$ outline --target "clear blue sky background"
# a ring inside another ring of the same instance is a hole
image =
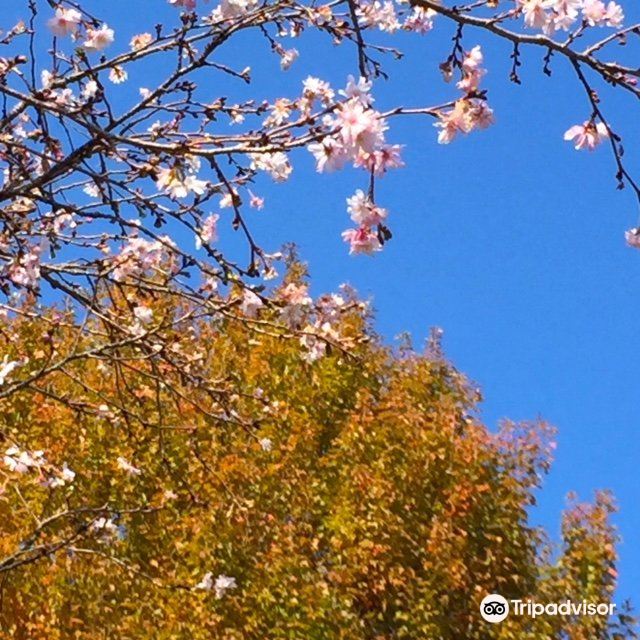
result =
[[[508,83],[510,49],[471,29],[465,35],[465,46],[482,43],[489,72],[485,82],[497,122],[492,128],[439,147],[431,119],[393,120],[389,141],[405,144],[406,169],[390,174],[377,185],[379,203],[389,209],[394,240],[375,258],[349,257],[339,233],[349,225],[344,199],[365,182],[365,174],[350,170],[332,175],[316,175],[311,155],[303,152],[294,156],[294,176],[288,184],[275,186],[265,178],[255,190],[268,198],[265,210],[250,217],[261,243],[274,250],[285,240],[295,240],[312,273],[314,293],[331,290],[347,281],[375,303],[378,330],[390,340],[408,330],[420,345],[433,324],[444,328],[447,356],[484,389],[483,419],[493,427],[501,418],[532,419],[541,416],[559,428],[557,459],[532,517],[557,537],[560,514],[570,489],[587,499],[599,488],[611,488],[621,508],[615,520],[622,535],[619,600],[629,596],[640,605],[640,488],[639,475],[640,380],[638,292],[640,253],[624,246],[624,230],[638,223],[638,208],[631,191],[616,192],[613,161],[608,148],[579,153],[561,139],[565,129],[591,115],[586,99],[563,60],[555,60],[551,80],[541,73],[541,51],[523,51],[522,87]],[[239,69],[251,65],[256,84],[249,90],[213,76],[209,90],[213,98],[223,91],[232,102],[250,94],[269,99],[298,94],[301,81],[311,73],[342,87],[347,74],[356,71],[356,53],[348,44],[335,49],[326,39],[312,37],[289,43],[300,50],[300,58],[285,75],[263,41],[245,36],[221,50],[218,60]],[[455,87],[443,84],[436,65],[445,58],[454,28],[444,20],[438,20],[435,32],[423,37],[401,34],[391,40],[407,54],[399,64],[389,60],[390,82],[379,81],[374,89],[378,106],[436,104],[457,95]],[[177,24],[178,12],[162,0],[92,0],[87,4],[118,30],[115,49],[124,48],[132,34],[152,30],[153,23]],[[637,105],[631,97],[606,89],[602,106],[613,127],[625,136],[628,166],[640,175],[637,147],[640,130]],[[151,84],[164,70],[145,68],[131,74],[130,87],[117,88],[123,93]],[[22,0],[5,0],[0,8],[3,28],[22,13]],[[634,59],[616,46],[611,54]],[[234,243],[227,229],[224,242]]]

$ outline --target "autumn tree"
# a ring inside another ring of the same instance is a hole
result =
[[[19,382],[4,381],[13,390],[0,404],[4,456],[0,479],[0,634],[11,639],[128,638],[312,638],[585,639],[635,637],[626,617],[512,618],[493,628],[479,617],[478,604],[488,592],[545,602],[566,599],[610,602],[615,588],[616,534],[609,520],[614,506],[606,494],[597,495],[594,504],[572,504],[563,517],[563,540],[557,546],[528,521],[536,490],[550,463],[553,431],[545,424],[505,424],[494,434],[477,420],[479,392],[442,357],[435,332],[424,353],[386,348],[372,330],[367,306],[347,290],[312,301],[300,278],[290,279],[273,295],[278,308],[245,309],[244,321],[229,314],[212,321],[193,307],[161,294],[148,301],[149,316],[139,321],[148,342],[102,345],[109,326],[94,317],[79,325],[72,309],[24,307],[1,323],[3,347],[14,361],[30,356]],[[295,340],[280,329],[283,318],[301,325],[330,322],[335,341],[309,356],[311,335]],[[128,315],[130,302],[123,296],[109,301],[114,314]]]
[[[166,0],[149,0],[149,21],[128,43],[99,15],[103,4],[92,0],[13,0],[0,6],[0,18],[21,13],[0,35],[0,270],[2,358],[0,369],[0,631],[6,638],[566,638],[632,637],[628,619],[511,619],[495,630],[478,619],[478,603],[489,590],[544,600],[564,597],[610,600],[615,586],[615,533],[609,521],[613,502],[603,493],[590,505],[573,505],[565,514],[563,540],[558,549],[528,522],[528,509],[549,461],[550,433],[544,425],[505,425],[496,436],[480,424],[474,411],[478,393],[442,358],[435,336],[426,354],[388,350],[375,335],[364,303],[350,292],[311,298],[301,265],[279,246],[296,238],[258,237],[251,224],[256,211],[268,208],[267,185],[292,179],[296,162],[312,162],[320,173],[355,167],[361,177],[345,197],[351,225],[342,235],[353,254],[374,254],[392,237],[392,215],[375,199],[378,180],[403,166],[402,147],[394,142],[392,124],[399,118],[428,118],[434,122],[434,148],[491,126],[494,116],[484,84],[484,57],[475,35],[501,40],[511,46],[511,81],[518,82],[523,49],[539,50],[542,73],[567,64],[586,105],[564,136],[580,151],[608,146],[618,187],[640,193],[598,90],[606,85],[637,99],[639,69],[613,57],[637,44],[638,24],[626,24],[623,6],[598,0],[489,0],[452,7],[434,0],[333,0],[323,4],[290,0],[172,0],[175,21],[156,25],[153,8]],[[283,73],[292,67],[310,34],[341,50],[352,71],[336,86],[311,76],[274,101],[252,94],[252,68],[222,64],[220,54],[230,41],[243,36],[279,59]],[[451,48],[428,56],[442,71],[446,100],[416,93],[414,105],[379,105],[375,87],[387,77],[386,59],[400,56],[404,31],[428,36],[431,29],[450,29]],[[222,226],[236,230],[244,248],[222,246],[218,238]],[[151,85],[130,87],[129,77],[151,70],[162,77]],[[630,229],[628,243],[640,247],[638,230]]]

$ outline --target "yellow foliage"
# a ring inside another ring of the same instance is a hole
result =
[[[562,599],[610,601],[615,583],[616,538],[609,523],[611,499],[601,494],[593,506],[576,505],[563,516],[563,543],[555,550],[527,520],[534,493],[549,464],[551,430],[544,424],[505,425],[494,435],[476,419],[477,392],[437,353],[392,352],[372,332],[366,314],[355,301],[337,322],[351,349],[334,348],[316,362],[306,362],[300,341],[270,330],[268,309],[258,325],[229,316],[216,321],[198,316],[164,298],[148,301],[159,319],[152,332],[158,348],[133,343],[101,350],[108,328],[97,320],[79,324],[71,312],[23,310],[3,322],[4,350],[14,358],[26,358],[15,380],[30,380],[0,400],[0,431],[4,449],[42,450],[45,462],[20,473],[0,464],[0,637],[19,640],[118,639],[437,639],[606,638],[615,632],[604,618],[510,618],[501,625],[489,626],[478,616],[479,603],[487,593],[546,601]],[[66,464],[77,475],[60,486],[50,486]],[[211,586],[220,575],[236,582],[220,590]]]

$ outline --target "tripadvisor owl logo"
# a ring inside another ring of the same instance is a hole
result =
[[[484,620],[490,623],[498,623],[503,621],[509,614],[509,603],[504,597],[498,594],[488,594],[482,601],[480,605],[480,613]]]

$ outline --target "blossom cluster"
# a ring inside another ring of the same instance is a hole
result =
[[[36,288],[40,279],[41,253],[42,247],[38,244],[34,244],[29,247],[27,251],[19,254],[12,263],[3,267],[4,273],[13,284],[19,287],[32,288]]]
[[[339,320],[348,307],[345,298],[339,294],[324,295],[314,301],[309,293],[308,285],[301,282],[289,282],[277,289],[274,302],[277,304],[279,321],[300,335],[300,344],[304,347],[303,358],[307,363],[313,363],[326,355],[328,343],[342,344],[342,336],[337,328]],[[239,308],[246,318],[256,319],[267,306],[262,298],[249,288],[245,288],[239,298]]]
[[[269,174],[274,181],[279,182],[283,182],[287,180],[291,174],[293,169],[286,154],[282,152],[268,152],[270,153],[250,154],[251,164],[252,170],[262,170]]]
[[[370,93],[372,82],[362,77],[356,80],[350,75],[346,88],[339,93],[347,99],[336,108],[334,114],[325,116],[323,123],[325,130],[332,132],[319,142],[312,143],[307,147],[316,160],[318,172],[330,172],[343,167],[350,161],[357,167],[362,167],[377,175],[382,175],[389,169],[402,166],[399,145],[387,145],[385,141],[385,132],[389,129],[386,120],[379,112],[372,108],[373,98]]]
[[[370,91],[372,83],[361,76],[357,81],[350,75],[345,89],[339,92],[346,100],[340,104],[334,112],[324,117],[323,124],[327,133],[322,140],[309,144],[307,149],[315,156],[317,172],[329,172],[340,169],[350,162],[354,167],[363,168],[373,176],[383,176],[387,170],[403,166],[400,145],[386,144],[385,133],[388,129],[386,118],[372,107],[373,101]],[[362,191],[358,191],[348,202],[352,220],[358,224],[357,229],[347,229],[342,236],[350,244],[350,253],[371,253],[381,248],[380,234],[375,229],[386,217],[386,211],[365,198]]]
[[[383,113],[374,107],[371,79],[379,75],[376,65],[359,43],[355,31],[375,29],[391,34],[401,31],[430,32],[439,8],[412,6],[405,0],[357,0],[348,21],[331,5],[309,8],[302,17],[283,20],[274,37],[268,37],[272,51],[280,57],[280,67],[286,71],[300,55],[297,49],[284,47],[279,38],[300,36],[307,26],[326,27],[333,35],[350,28],[360,51],[361,78],[349,77],[345,89],[335,92],[328,82],[311,76],[304,81],[301,97],[291,100],[281,96],[270,102],[225,106],[226,97],[206,106],[205,113],[226,112],[234,125],[244,122],[246,114],[266,114],[259,144],[245,136],[238,147],[249,164],[243,177],[230,180],[222,189],[199,176],[198,145],[176,152],[153,154],[134,177],[152,177],[160,194],[178,201],[195,195],[194,208],[220,190],[220,207],[235,207],[234,225],[239,221],[241,201],[239,191],[258,172],[264,172],[277,182],[289,180],[293,170],[289,152],[298,145],[294,131],[300,127],[306,131],[299,138],[314,157],[318,173],[332,172],[350,166],[364,169],[372,178],[368,190],[358,189],[347,201],[347,210],[355,226],[341,233],[352,254],[372,254],[380,250],[390,233],[386,227],[388,212],[374,202],[374,179],[394,168],[403,167],[400,145],[387,143],[388,121],[394,111]],[[460,135],[491,126],[494,117],[481,84],[486,73],[481,46],[475,46],[458,59],[462,49],[456,39],[456,50],[441,67],[449,81],[455,68],[461,72],[456,85],[463,96],[429,112],[437,116],[438,142],[446,145]],[[540,30],[548,36],[575,28],[574,36],[591,27],[620,28],[624,20],[623,8],[613,0],[514,0],[516,6],[503,17],[523,19],[526,27]],[[115,31],[84,11],[78,4],[53,3],[53,15],[46,21],[49,29],[57,38],[70,38],[84,53],[101,52],[114,42]],[[75,89],[64,81],[65,73],[56,66],[41,71],[42,98],[67,111],[82,112],[105,97],[98,73],[82,74]],[[123,238],[126,246],[114,262],[113,277],[118,280],[158,267],[161,253],[165,257],[167,244],[133,238]],[[3,268],[3,276],[17,287],[36,288],[40,278],[42,246],[36,244],[20,250]],[[565,131],[565,139],[573,142],[576,150],[592,150],[613,135],[608,124],[594,117]],[[222,0],[198,23],[213,26],[243,17],[259,6],[257,0]],[[197,250],[218,240],[219,215],[198,210],[193,219]],[[72,240],[80,219],[64,210],[49,216],[51,224],[46,234],[56,248],[65,231]],[[152,142],[180,135],[180,116],[166,124],[157,121],[147,129]],[[105,65],[110,81],[119,84],[129,79],[123,61],[115,59]],[[130,39],[131,52],[142,52],[160,38],[159,34],[139,33]],[[168,4],[188,13],[210,4],[208,0],[167,0]],[[38,128],[28,132],[26,113],[13,135],[25,140],[38,134]],[[160,95],[142,86],[140,96],[154,106],[161,106]],[[251,206],[261,210],[265,200],[249,191]],[[0,76],[13,71],[11,60],[0,60]],[[42,172],[42,158],[34,156],[32,163],[37,174]],[[51,151],[58,161],[65,155],[59,145]],[[205,133],[203,143],[224,137]],[[236,74],[248,82],[250,67]],[[189,48],[187,57],[199,54],[197,47]],[[271,268],[263,268],[264,278],[271,277]],[[137,327],[141,330],[146,322],[140,316]],[[193,18],[183,13],[182,21]]]
[[[220,4],[215,8],[210,17],[210,21],[215,21],[226,20],[240,16],[246,13],[258,4],[258,0],[222,0]],[[168,0],[169,4],[175,7],[184,9],[188,11],[194,11],[197,7],[197,0]],[[209,0],[203,0],[208,3]]]
[[[440,129],[437,141],[441,144],[448,144],[460,133],[466,134],[478,128],[483,129],[493,124],[493,112],[479,92],[479,88],[482,77],[486,74],[483,64],[483,54],[480,46],[475,46],[465,54],[461,64],[462,77],[457,84],[458,88],[465,93],[464,97],[456,101],[452,109],[440,112],[438,121],[434,126]]]
[[[82,48],[88,52],[98,52],[103,50],[114,42],[114,30],[110,28],[107,24],[103,24],[99,27],[91,26],[91,22],[83,19],[82,14],[78,10],[71,8],[58,7],[55,12],[54,16],[48,20],[48,25],[53,34],[59,37],[64,37],[69,36],[77,41],[81,36],[84,38],[81,44]]]
[[[227,592],[236,588],[237,588],[237,583],[235,578],[222,574],[218,575],[214,581],[213,573],[207,572],[195,588],[201,590],[214,592],[216,599],[222,599]]]
[[[105,516],[101,516],[94,521],[91,526],[91,531],[97,535],[97,540],[106,544],[110,544],[116,540],[120,534],[120,529],[114,520]]]
[[[593,27],[608,27],[617,28],[622,25],[624,18],[622,7],[612,0],[607,5],[601,0],[516,0],[517,7],[522,13],[525,25],[531,28],[542,30],[546,35],[552,35],[559,30],[568,31],[581,19],[587,25]]]
[[[158,269],[164,260],[169,258],[168,249],[173,246],[173,242],[168,236],[152,241],[135,236],[127,239],[126,243],[118,255],[114,258],[113,277],[116,281],[122,281],[130,277],[139,276],[147,272]]]
[[[184,161],[176,162],[170,167],[163,167],[157,170],[156,186],[162,191],[166,192],[171,198],[180,199],[188,197],[190,193],[197,195],[203,195],[207,187],[207,182],[197,178],[197,173],[200,168],[201,164],[198,158],[194,156],[187,156]]]
[[[65,462],[61,468],[57,468],[48,463],[44,455],[44,451],[40,450],[30,451],[21,449],[16,446],[11,446],[5,452],[3,458],[3,465],[11,472],[20,475],[25,475],[33,471],[37,473],[41,485],[50,488],[58,488],[73,483],[76,475]]]
[[[384,32],[393,33],[401,29],[422,34],[429,32],[433,27],[433,20],[436,14],[434,10],[422,7],[413,7],[409,14],[402,17],[399,5],[406,4],[399,1],[395,3],[390,0],[365,0],[358,3],[356,13],[360,25],[364,27],[374,27]]]
[[[343,239],[350,244],[350,253],[359,253],[370,254],[381,249],[381,243],[376,230],[377,226],[383,223],[387,216],[387,210],[376,205],[362,190],[357,190],[355,194],[347,199],[347,209],[351,218],[358,226],[353,229],[348,229],[343,232]]]

